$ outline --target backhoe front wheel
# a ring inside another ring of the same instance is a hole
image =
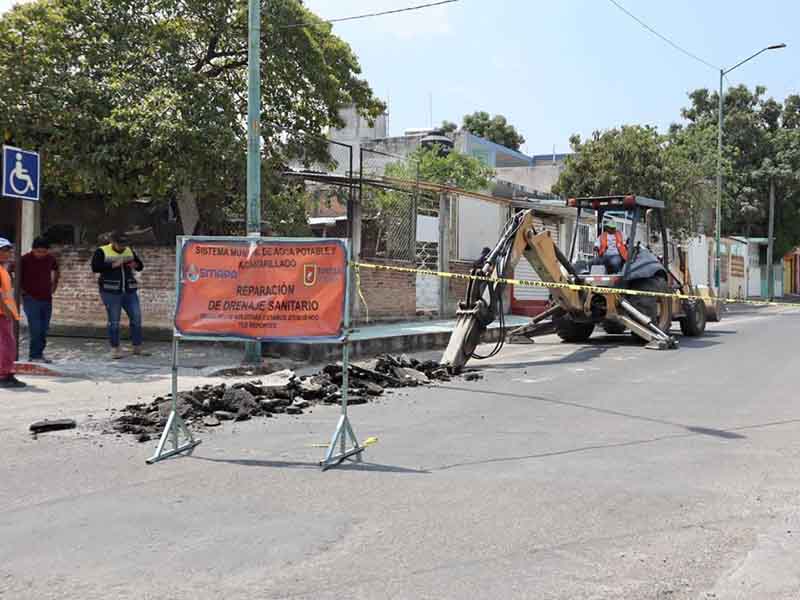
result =
[[[692,300],[687,302],[685,308],[686,316],[680,320],[680,324],[681,330],[684,336],[695,337],[699,337],[704,333],[706,326],[706,308],[703,300]]]
[[[577,322],[568,317],[562,317],[558,318],[554,318],[553,321],[556,327],[556,333],[564,342],[571,343],[582,343],[589,339],[593,332],[594,328],[594,324]]]

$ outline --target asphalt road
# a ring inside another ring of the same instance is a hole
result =
[[[96,432],[108,409],[167,389],[163,374],[113,382],[40,379],[32,391],[0,393],[0,597],[12,599],[282,598],[659,599],[786,599],[800,597],[800,407],[796,391],[800,366],[800,311],[783,308],[735,312],[698,340],[684,340],[678,352],[645,351],[625,337],[595,336],[588,345],[569,346],[549,337],[532,346],[512,345],[482,367],[485,379],[389,394],[376,403],[352,408],[352,422],[359,437],[378,436],[380,443],[367,449],[366,463],[321,473],[315,464],[336,423],[336,408],[321,407],[304,416],[256,420],[208,432],[193,456],[145,466],[151,446]],[[33,419],[68,415],[79,418],[80,430],[30,437],[25,430]]]

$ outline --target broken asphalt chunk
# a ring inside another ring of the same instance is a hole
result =
[[[73,419],[58,419],[50,420],[46,419],[44,420],[35,422],[30,425],[29,429],[34,434],[38,434],[52,431],[72,429],[76,427],[76,421]]]

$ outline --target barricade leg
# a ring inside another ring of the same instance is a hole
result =
[[[201,442],[195,439],[177,410],[178,386],[178,338],[174,336],[172,350],[172,378],[171,411],[153,456],[146,460],[147,464],[152,464],[166,458],[185,452],[189,453]],[[172,448],[166,451],[165,448],[171,439]]]
[[[358,441],[350,424],[347,412],[349,388],[349,341],[345,339],[343,347],[341,415],[327,451],[325,457],[320,463],[323,471],[340,464],[345,460],[353,460],[361,463],[361,454],[365,449]]]

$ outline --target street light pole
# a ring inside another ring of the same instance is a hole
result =
[[[248,0],[248,106],[247,129],[247,177],[246,198],[247,202],[246,213],[247,236],[259,237],[261,233],[261,174],[260,91],[261,75],[260,71],[261,17],[260,0]],[[261,364],[261,344],[257,342],[246,342],[244,363]]]
[[[775,190],[774,179],[771,178],[769,192],[769,212],[768,235],[767,258],[767,296],[770,301],[774,300],[773,248],[774,232],[775,198]]]
[[[721,275],[720,272],[721,258],[720,254],[721,246],[721,212],[722,190],[722,149],[723,115],[723,80],[726,75],[754,58],[767,51],[785,48],[787,44],[781,43],[766,47],[736,64],[732,67],[728,69],[720,69],[719,92],[718,127],[718,154],[717,177],[716,220],[715,234],[716,242],[715,273],[716,271],[715,281],[718,295],[720,292]]]
[[[715,277],[716,293],[720,296],[721,274],[720,252],[721,236],[721,208],[722,186],[722,142],[723,120],[723,86],[724,70],[720,68],[719,89],[718,128],[718,143],[717,186],[717,196],[715,226]]]

